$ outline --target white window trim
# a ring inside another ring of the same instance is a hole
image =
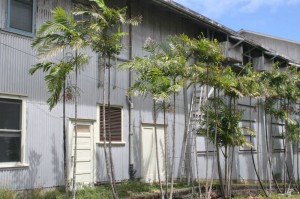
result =
[[[100,141],[100,107],[104,105],[103,104],[99,104],[97,105],[97,109],[96,118],[97,116],[95,127],[96,129],[95,134],[95,138],[96,144],[104,145],[104,141]],[[121,106],[110,106],[113,107],[120,108],[121,110],[121,141],[112,141],[111,144],[114,145],[124,145],[127,143],[124,140],[124,136],[123,121],[124,123],[123,107]],[[106,144],[109,144],[108,140],[107,142],[106,140]]]
[[[1,94],[0,92],[0,98],[11,99],[21,100],[22,102],[22,113],[21,118],[22,116],[21,133],[21,143],[20,150],[21,148],[20,156],[21,154],[20,162],[4,162],[0,163],[0,169],[5,168],[21,168],[30,166],[25,162],[25,154],[26,144],[25,146],[26,136],[27,122],[26,118],[27,112],[27,97],[22,95],[6,94]]]
[[[32,32],[29,32],[22,30],[10,27],[10,22],[11,24],[10,17],[10,12],[11,0],[7,0],[7,10],[6,23],[6,27],[7,31],[13,32],[14,33],[31,37],[34,37],[35,35],[36,17],[36,6],[37,1],[35,0],[33,0],[33,4],[32,17]]]

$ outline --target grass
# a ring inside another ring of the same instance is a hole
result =
[[[0,189],[0,199],[14,199],[15,197],[15,192],[12,191],[7,189],[1,188]]]
[[[65,199],[65,194],[64,189],[61,188],[48,191],[45,191],[41,189],[36,189],[32,191],[22,192],[18,192],[12,191],[8,189],[0,189],[0,199],[24,199],[22,198],[30,199]],[[118,194],[120,198],[126,198],[132,196],[141,195],[145,195],[151,193],[159,193],[159,186],[156,184],[148,184],[142,183],[138,181],[128,181],[117,184],[117,188]],[[113,198],[110,190],[110,186],[107,184],[103,185],[92,187],[84,187],[76,192],[76,199],[100,199],[98,198],[112,199]],[[289,198],[293,199],[300,198],[300,195],[291,195],[287,197],[283,195],[274,194],[267,199],[284,199]],[[186,185],[186,183],[178,182],[174,184],[174,188],[177,189],[191,187]],[[235,196],[235,199],[245,199],[250,197],[242,195],[240,196]],[[261,195],[255,197],[255,199],[264,199]],[[69,195],[71,199],[71,192]]]
[[[44,191],[41,189],[36,189],[31,191],[25,192],[20,192],[12,191],[8,189],[0,189],[0,199],[17,199],[21,198],[34,199],[65,199],[65,193],[64,189],[61,188],[48,191]],[[127,181],[129,182],[124,182],[117,184],[117,188],[118,194],[120,198],[124,198],[136,195],[143,194],[152,193],[157,191],[159,187],[156,185],[147,184],[136,181]],[[76,192],[76,198],[79,199],[100,199],[98,198],[112,199],[113,197],[111,193],[110,186],[105,184],[100,186],[90,187],[86,186]],[[68,195],[71,196],[71,193]]]
[[[254,197],[252,198],[259,199],[299,199],[300,197],[299,195],[291,195],[287,197],[283,195],[276,195],[278,194],[274,195],[276,194],[273,195],[269,197],[264,197],[260,195]],[[238,197],[234,197],[234,199],[250,199],[251,197],[240,196]]]

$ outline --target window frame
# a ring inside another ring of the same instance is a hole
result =
[[[273,122],[274,118],[271,123],[271,131],[272,143],[272,147],[273,153],[284,153],[285,151],[284,145],[284,141],[283,134],[285,130],[285,125],[283,121],[274,121]],[[278,130],[275,129],[277,128]]]
[[[6,25],[6,29],[11,32],[18,34],[24,35],[25,36],[34,37],[35,35],[36,17],[36,4],[37,6],[36,0],[32,0],[32,32],[28,32],[24,30],[22,30],[15,28],[10,27],[11,21],[11,1],[13,0],[7,0],[7,10]]]
[[[259,132],[258,128],[257,117],[258,112],[256,110],[260,109],[259,108],[257,104],[255,98],[253,102],[249,100],[253,100],[252,99],[251,97],[243,97],[245,98],[240,98],[237,103],[238,108],[243,111],[242,116],[242,117],[239,122],[239,127],[249,127],[255,132]],[[251,147],[247,146],[239,146],[239,153],[248,153],[250,152],[257,153],[258,147],[258,139],[259,139],[255,133],[255,135],[251,135],[244,129],[242,129],[244,137],[245,137],[248,143],[252,144],[252,146]]]
[[[114,145],[123,145],[127,143],[124,140],[124,129],[123,125],[124,119],[124,111],[122,106],[111,105],[110,107],[115,108],[119,108],[121,111],[121,141],[111,141],[111,144]],[[101,109],[103,106],[103,104],[98,104],[97,107],[97,131],[95,139],[97,144],[104,144],[104,141],[99,139],[102,137],[100,135],[100,115]],[[110,141],[106,141],[107,145],[109,142]],[[105,106],[107,107],[107,103]]]
[[[10,100],[20,100],[21,102],[21,130],[20,128],[21,133],[20,134],[21,138],[20,143],[20,161],[16,162],[0,162],[0,169],[11,168],[17,168],[28,167],[29,165],[25,163],[25,148],[26,150],[25,142],[27,125],[26,121],[27,121],[26,115],[27,113],[27,97],[25,96],[20,95],[6,94],[0,93],[0,98]]]

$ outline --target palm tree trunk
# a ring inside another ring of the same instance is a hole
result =
[[[206,152],[205,156],[206,158],[205,163],[206,167],[205,176],[205,188],[206,198],[208,198],[208,192],[209,186],[208,188],[209,183],[208,178],[208,140],[206,137],[205,144],[206,148]],[[207,130],[208,132],[208,127]]]
[[[197,147],[197,140],[196,142],[197,135],[194,136],[196,136],[194,140],[194,144],[193,142],[195,148],[194,153],[195,153],[195,157],[196,167],[195,165],[196,169],[196,178],[198,185],[199,196],[201,199],[201,189],[199,175],[198,167],[199,165],[198,161],[197,150],[196,151]]]
[[[292,142],[290,146],[291,148],[290,152],[292,161],[291,162],[291,173],[290,173],[289,169],[287,169],[287,173],[288,175],[289,181],[295,191],[299,192],[298,190],[297,183],[295,181],[294,165],[295,159],[293,153],[294,145]],[[288,168],[288,164],[286,165],[287,167]]]
[[[300,178],[299,171],[299,141],[297,141],[297,146],[296,144],[297,148],[296,147],[297,155],[297,159],[296,157],[297,161],[297,168],[296,166],[297,170],[297,186],[299,191],[300,189],[299,182]]]
[[[170,199],[174,198],[173,197],[173,192],[174,178],[175,162],[175,139],[176,133],[175,129],[177,128],[175,127],[176,121],[176,95],[177,94],[173,93],[173,104],[174,102],[173,107],[173,128],[172,145],[172,155],[171,172],[171,182]]]
[[[206,151],[205,158],[206,156],[205,163],[205,190],[206,198],[208,198],[208,182],[209,184],[208,179],[208,138],[207,140],[208,136],[209,130],[210,129],[206,128],[206,136],[205,143]],[[206,84],[206,98],[208,101],[208,87]],[[208,114],[206,111],[206,119],[207,123],[209,122],[208,119]]]
[[[77,55],[77,51],[76,49],[75,56],[76,61],[75,70],[75,94],[74,98],[75,104],[75,129],[74,127],[75,132],[74,149],[73,170],[73,179],[72,194],[72,198],[75,199],[76,197],[76,168],[77,162],[76,164],[77,158],[77,104],[77,95],[78,77],[78,72]]]
[[[111,169],[109,157],[107,152],[106,129],[106,125],[105,108],[105,80],[103,86],[103,90],[102,103],[103,101],[102,110],[103,110],[102,113],[103,117],[102,115],[103,123],[102,121],[103,129],[103,135],[104,149],[104,153],[106,165],[106,169],[108,178],[110,185],[110,186],[114,199],[118,198],[114,190],[113,181],[111,175]],[[106,58],[107,57],[103,56],[104,58],[104,60],[103,73],[105,79],[106,63]]]
[[[164,195],[162,187],[161,179],[160,174],[160,170],[159,157],[158,146],[157,125],[156,116],[157,118],[156,113],[156,102],[157,101],[153,100],[153,106],[154,122],[155,138],[155,144],[156,152],[156,156],[157,170],[159,183],[160,189],[161,199],[164,199]]]
[[[287,196],[288,195],[287,190],[288,192],[286,184],[287,182],[287,169],[288,171],[287,164],[287,155],[286,151],[287,151],[286,143],[286,139],[284,138],[283,137],[284,151],[284,194]]]
[[[287,146],[286,141],[287,133],[286,131],[283,139],[284,144],[283,142],[284,146],[284,192],[286,196],[288,195],[287,191],[288,191],[286,186],[287,180],[287,173],[288,169],[287,164]],[[285,129],[287,126],[287,122],[285,119]],[[289,99],[287,102],[287,107],[289,107]],[[288,114],[287,117],[289,117],[288,111],[287,113]],[[284,100],[284,105],[285,103],[285,98]]]
[[[297,168],[296,166],[297,170],[297,186],[299,191],[300,189],[299,182],[300,178],[299,169],[299,140],[297,140],[297,142],[296,147],[297,145],[296,150],[297,158],[296,156],[297,164]],[[299,123],[299,128],[300,126],[300,121]],[[299,110],[299,107],[298,108]]]
[[[253,149],[253,147],[251,147],[251,152],[252,162],[254,167],[255,173],[259,182],[260,186],[264,193],[267,198],[268,196],[268,195],[263,185],[257,170],[254,158]],[[250,143],[252,143],[252,137],[250,134]]]
[[[219,151],[219,146],[217,142],[218,137],[217,134],[218,134],[217,127],[217,123],[215,123],[215,132],[214,142],[215,150],[213,155],[213,159],[212,170],[213,171],[214,167],[214,164],[215,154],[217,154],[217,162],[219,178],[220,186],[221,190],[221,194],[225,197],[225,193],[223,179],[221,167]],[[220,98],[219,97],[219,89],[217,94],[216,91],[218,90],[214,89],[214,109],[217,120],[218,120],[217,109],[217,104],[216,97]],[[211,181],[207,198],[210,198],[210,194],[212,189],[213,173],[213,172],[212,172],[211,179]],[[208,135],[208,128],[207,130],[207,137]],[[208,121],[208,116],[207,119]],[[208,99],[208,96],[207,97]]]
[[[221,194],[225,197],[225,193],[223,181],[221,166],[220,160],[219,147],[217,143],[216,145],[217,157],[218,171],[220,186],[221,190]]]
[[[68,178],[67,161],[67,157],[66,150],[67,152],[66,139],[66,109],[65,105],[66,101],[66,82],[66,78],[64,78],[63,93],[63,147],[64,165],[64,175],[65,191],[66,199],[70,198],[69,197],[69,191]]]
[[[273,170],[272,157],[272,153],[270,148],[270,144],[268,144],[268,142],[266,142],[267,146],[267,152],[269,155],[269,159],[268,161],[270,166],[272,178],[275,184],[276,188],[279,193],[282,193],[280,189],[277,181],[274,174]],[[267,126],[267,116],[265,111],[265,113],[265,127],[268,127]],[[268,139],[270,142],[271,136],[270,139],[268,138],[269,136],[267,135],[268,133],[267,128],[266,129],[266,139],[267,141]],[[271,117],[271,125],[272,123],[272,115]]]
[[[227,182],[228,178],[227,180],[228,176],[228,147],[229,146],[225,145],[225,151],[224,155],[225,161],[224,160],[225,165],[225,169],[224,173],[225,172],[224,178],[225,186],[224,184],[225,190],[225,198],[228,198],[228,180]]]
[[[168,133],[166,127],[166,104],[164,100],[163,103],[163,112],[164,128],[164,134],[165,144],[164,142],[165,146],[165,175],[166,191],[166,199],[168,199],[168,164],[169,166],[168,162],[169,158],[168,154],[169,150],[168,140],[169,138]]]
[[[118,196],[115,181],[115,177],[113,161],[112,156],[112,148],[111,141],[112,143],[111,136],[111,116],[110,118],[111,113],[110,106],[110,89],[111,91],[110,84],[111,75],[110,72],[111,66],[110,62],[111,58],[109,55],[108,60],[108,124],[109,122],[108,127],[109,145],[108,149],[109,149],[110,167],[112,179],[112,181],[115,195],[118,199]]]
[[[234,146],[232,147],[231,160],[230,170],[229,177],[229,183],[228,187],[229,191],[228,194],[230,199],[231,198],[232,192],[232,175],[234,160],[235,151],[235,147]]]

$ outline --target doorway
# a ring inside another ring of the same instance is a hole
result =
[[[141,138],[141,177],[142,181],[147,183],[158,182],[158,174],[156,158],[155,132],[155,130],[154,125],[142,125]],[[158,151],[158,156],[160,171],[160,177],[163,182],[165,178],[165,155],[164,130],[164,126],[162,125],[157,125],[157,129]]]
[[[77,148],[76,171],[76,184],[83,185],[93,185],[94,181],[94,130],[94,126],[92,121],[83,121],[79,120],[77,123]],[[72,180],[73,174],[73,166],[75,146],[75,123],[76,122],[72,121],[69,128],[71,137],[70,141],[72,150],[70,170],[69,179]]]

